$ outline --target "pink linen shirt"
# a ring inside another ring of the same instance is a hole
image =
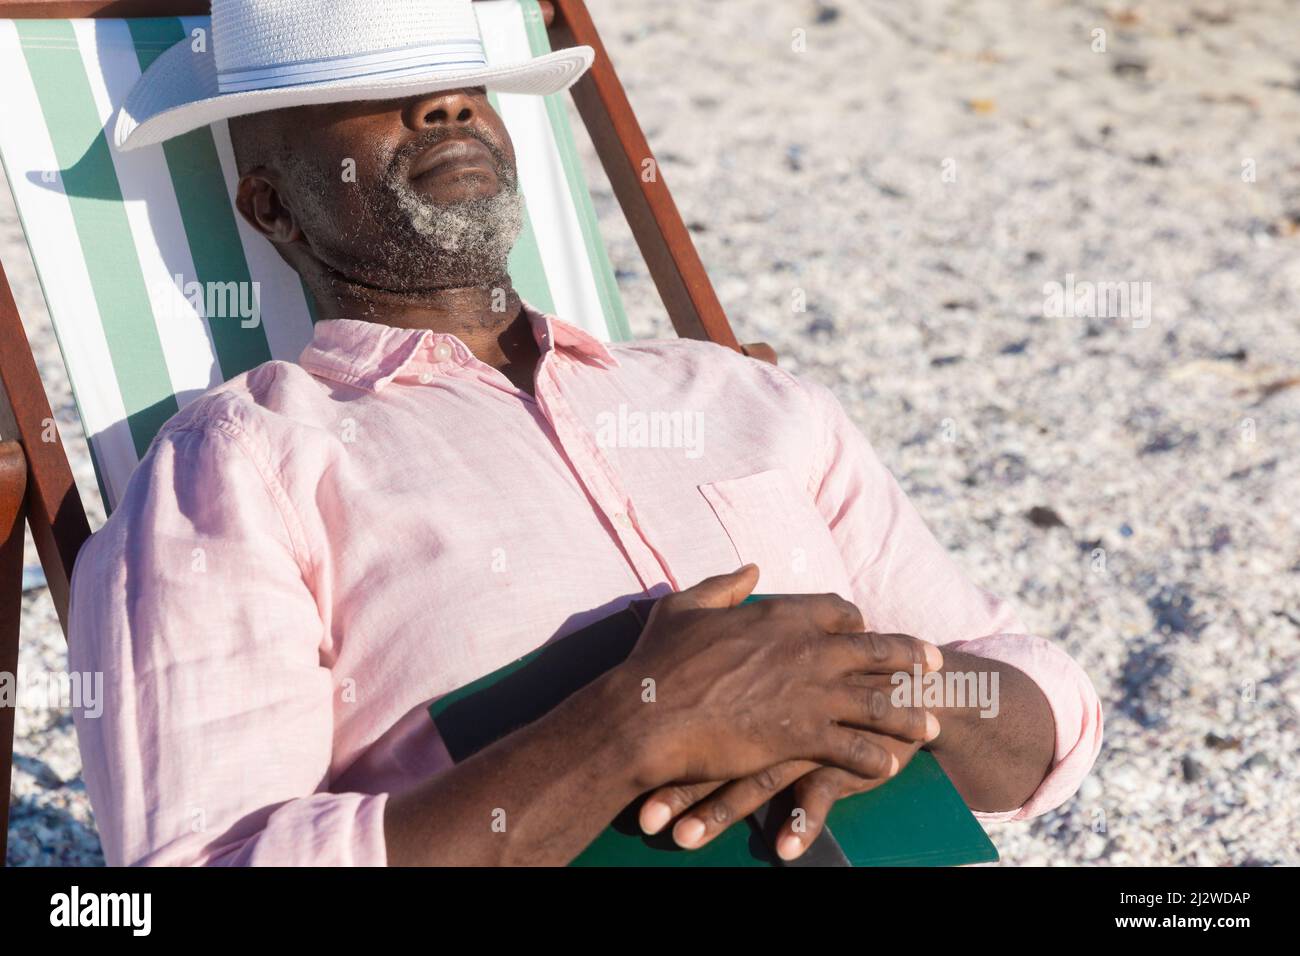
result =
[[[165,424],[134,474],[118,508],[78,555],[72,587],[69,654],[73,671],[103,671],[106,705],[98,719],[75,713],[87,786],[109,864],[385,864],[382,819],[386,799],[452,764],[426,710],[431,701],[647,594],[659,596],[753,560],[761,569],[760,593],[835,592],[858,604],[871,628],[914,635],[1017,666],[1043,689],[1056,722],[1052,771],[1023,807],[985,819],[1027,818],[1057,806],[1074,793],[1098,754],[1103,723],[1097,696],[1084,671],[1056,645],[1028,634],[1008,605],[972,585],[931,533],[829,390],[713,344],[686,340],[633,342],[608,347],[580,329],[525,306],[540,349],[535,399],[475,357],[456,336],[348,320],[322,321],[298,363],[271,361],[201,396]]]

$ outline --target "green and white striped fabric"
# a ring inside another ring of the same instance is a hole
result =
[[[111,510],[158,428],[178,409],[207,389],[268,359],[295,360],[311,336],[312,309],[300,279],[236,212],[232,201],[237,178],[225,121],[156,146],[120,153],[110,145],[114,112],[143,70],[170,45],[208,29],[208,17],[123,20],[0,20],[0,154],[40,279],[91,449],[106,507]],[[523,298],[609,341],[629,338],[625,315],[576,153],[561,93],[548,98],[494,93],[493,101],[513,137],[529,218],[509,263],[513,280]],[[490,63],[513,61],[550,50],[536,0],[487,0],[475,3]]]

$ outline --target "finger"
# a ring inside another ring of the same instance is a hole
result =
[[[813,755],[819,761],[848,771],[861,777],[872,779],[889,779],[897,773],[901,766],[897,757],[870,732],[841,726],[837,724],[828,724],[822,731],[820,739],[813,747],[820,752]]]
[[[653,835],[659,832],[673,819],[688,810],[728,781],[710,781],[699,783],[664,786],[651,794],[641,808],[638,817],[643,832]]]
[[[929,742],[939,736],[941,726],[936,716],[922,707],[906,706],[896,702],[892,691],[881,687],[863,688],[854,686],[846,680],[825,695],[829,715],[836,721],[919,743]]]
[[[703,608],[726,608],[736,606],[751,594],[759,578],[759,570],[757,564],[749,563],[733,572],[704,579],[695,585],[675,594],[669,595],[655,604],[656,609],[664,605],[676,609]]]
[[[907,635],[869,632],[834,635],[828,638],[834,645],[829,650],[829,660],[841,673],[864,672],[887,674],[900,673],[911,674],[918,665],[924,673],[941,669],[943,662],[942,653],[937,646]]]
[[[862,789],[862,780],[840,769],[823,767],[799,779],[794,786],[796,808],[789,821],[783,824],[775,838],[775,850],[782,860],[789,861],[797,858],[815,841],[824,828],[826,820],[835,802]]]
[[[893,674],[852,672],[842,676],[841,681],[850,686],[860,688],[880,688],[889,691],[896,687],[897,683],[891,680]]]
[[[861,612],[857,606],[836,594],[810,594],[788,595],[761,604],[772,605],[767,610],[779,609],[786,610],[794,609],[808,619],[822,631],[831,634],[848,634],[864,632],[867,628]]]
[[[686,849],[696,849],[708,843],[731,825],[752,813],[790,784],[820,766],[812,761],[793,760],[783,762],[751,776],[732,782],[721,788],[692,808],[674,825],[673,836],[676,843]]]

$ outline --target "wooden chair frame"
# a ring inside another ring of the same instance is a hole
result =
[[[22,592],[24,521],[29,526],[66,637],[70,577],[78,550],[90,534],[89,523],[3,267],[0,261],[0,674],[17,675]],[[597,53],[592,68],[571,89],[572,96],[678,335],[707,340],[741,350],[583,0],[539,0],[554,49],[586,44]],[[208,0],[0,0],[0,19],[109,18],[208,15]],[[6,851],[15,708],[0,706],[0,791],[6,796],[0,807],[0,862]]]

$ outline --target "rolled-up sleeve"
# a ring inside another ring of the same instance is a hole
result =
[[[82,548],[73,574],[68,655],[73,672],[103,676],[102,707],[74,712],[87,787],[109,864],[384,865],[383,818],[385,794],[329,793],[336,687],[321,654],[323,624],[310,585],[310,568],[292,510],[253,442],[234,423],[191,416],[187,424],[164,429],[135,473],[116,513]]]
[[[822,422],[822,456],[812,478],[816,500],[849,570],[855,600],[871,628],[884,632],[908,633],[936,644],[1013,665],[1033,680],[1044,694],[1055,722],[1055,754],[1049,773],[1022,807],[996,813],[976,813],[981,819],[1028,819],[1061,805],[1075,793],[1095,762],[1101,743],[1103,725],[1099,699],[1088,676],[1064,650],[1045,639],[1029,635],[1009,605],[973,584],[936,540],[898,484],[830,391],[816,384],[805,383]]]

